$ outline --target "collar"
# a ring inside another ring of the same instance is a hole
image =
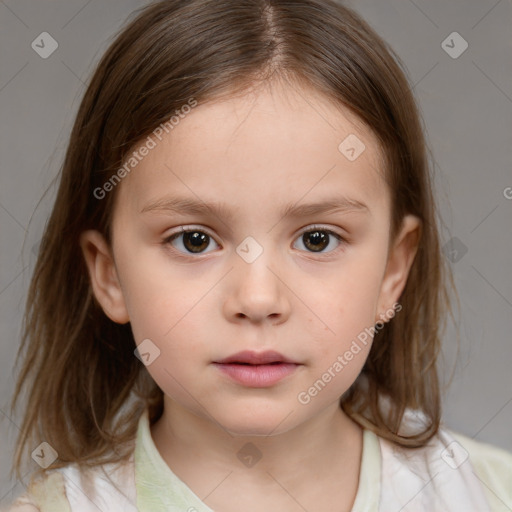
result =
[[[135,449],[135,481],[137,497],[137,507],[140,512],[214,512],[180,479],[175,475],[160,454],[151,436],[148,413],[147,409],[142,415],[139,421]],[[358,489],[352,512],[367,512],[379,510],[381,455],[378,438],[371,430],[363,429],[363,447]]]

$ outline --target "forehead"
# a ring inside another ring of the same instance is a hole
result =
[[[386,203],[383,160],[377,137],[350,110],[337,106],[318,93],[309,89],[290,87],[274,87],[248,91],[244,94],[197,105],[186,114],[176,118],[172,128],[162,132],[158,138],[152,134],[154,146],[122,181],[117,202],[139,213],[148,203],[171,193],[203,200],[214,198],[238,206],[251,205],[256,208],[282,202],[298,201],[302,197],[313,199],[317,196],[337,190],[354,195],[356,200]]]

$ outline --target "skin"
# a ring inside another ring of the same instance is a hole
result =
[[[350,510],[357,492],[362,448],[362,429],[341,411],[338,400],[359,375],[372,343],[368,343],[308,404],[299,403],[297,395],[311,387],[347,349],[360,332],[376,323],[399,299],[417,248],[419,219],[407,215],[396,240],[390,241],[390,193],[383,179],[382,153],[376,138],[350,111],[333,105],[316,92],[288,85],[256,88],[242,95],[198,105],[158,144],[118,186],[113,222],[113,244],[110,248],[98,231],[84,231],[80,240],[95,295],[107,315],[117,323],[130,322],[137,345],[149,337],[161,353],[146,369],[164,392],[164,414],[151,428],[154,443],[169,466],[208,506],[220,510],[326,510],[335,502],[340,510]],[[230,380],[211,363],[246,348],[259,352],[270,348],[302,364],[295,372],[270,388],[248,388]],[[233,218],[158,211],[140,212],[148,205],[171,194],[207,202],[222,201],[234,212]],[[337,193],[364,203],[368,209],[314,214],[298,218],[283,218],[280,212],[285,205],[320,202]],[[203,253],[193,254],[182,236],[167,244],[164,240],[182,227],[208,233]],[[315,253],[301,235],[313,225],[338,233],[345,243],[330,235],[328,246]],[[367,147],[355,161],[350,161],[337,148],[348,134],[355,134]],[[262,254],[249,264],[235,250],[250,235],[263,249]],[[250,441],[263,457],[251,468],[242,465],[236,453]]]

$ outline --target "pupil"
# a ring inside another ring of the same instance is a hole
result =
[[[195,232],[184,233],[184,244],[186,248],[192,252],[197,253],[208,246],[208,237],[205,233]]]
[[[324,232],[318,231],[313,231],[303,235],[303,239],[305,246],[312,249],[313,251],[318,252],[324,249],[328,244],[328,238]]]

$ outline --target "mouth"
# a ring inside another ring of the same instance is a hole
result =
[[[294,373],[300,364],[290,359],[275,351],[270,351],[259,353],[248,351],[243,351],[213,363],[221,372],[232,380],[247,387],[255,387],[259,388],[272,386],[288,376]]]
[[[252,365],[261,365],[284,364],[299,364],[299,363],[290,359],[275,351],[267,351],[259,353],[252,351],[242,351],[221,360],[213,362],[217,364],[229,364]]]

